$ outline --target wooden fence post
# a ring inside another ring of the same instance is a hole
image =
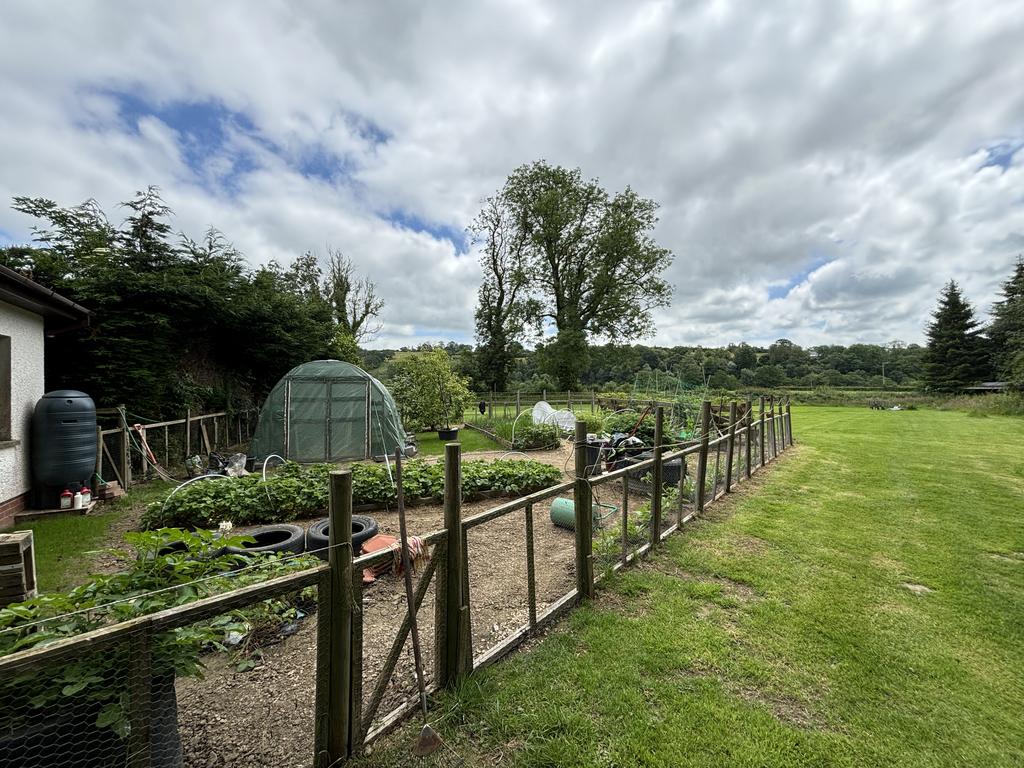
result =
[[[592,390],[591,395],[591,412],[592,414],[596,412],[596,392]]]
[[[752,456],[753,420],[752,397],[748,395],[746,401],[746,415],[745,419],[746,423],[746,436],[744,449],[745,451],[745,461],[746,465],[745,470],[746,478],[750,479],[752,475],[752,470],[751,466]]]
[[[185,435],[184,454],[186,459],[188,459],[191,453],[191,408],[186,408],[185,427]]]
[[[660,537],[662,517],[663,465],[662,466],[664,421],[664,407],[659,405],[655,412],[655,430],[653,455],[655,461],[652,473],[652,482],[653,488],[652,492],[650,526],[650,540],[652,549],[660,542]]]
[[[789,445],[793,447],[793,438],[791,412],[791,398],[787,396],[786,409],[786,429],[788,436]]]
[[[125,406],[120,404],[118,407],[122,422],[121,447],[121,473],[126,492],[132,483],[131,468],[130,443],[130,437]]]
[[[319,584],[318,597],[317,652],[315,718],[315,746],[314,765],[321,768],[333,765],[349,756],[350,743],[352,677],[352,606],[350,598],[352,591],[352,477],[350,469],[330,472],[328,569]]]
[[[101,428],[97,425],[96,434],[96,449],[95,472],[95,476],[89,484],[94,498],[98,497],[99,483],[103,473],[103,437]]]
[[[711,405],[710,399],[702,402],[701,421],[701,439],[696,478],[696,507],[698,512],[703,511],[705,503],[705,486],[708,458],[708,450],[710,435]]]
[[[766,463],[765,450],[766,446],[765,425],[765,399],[763,395],[759,397],[759,452],[760,466],[764,467]]]
[[[777,423],[775,407],[775,398],[773,394],[769,401],[769,428],[771,444],[771,454],[772,458],[776,458],[778,454],[777,443],[777,436],[776,423]]]
[[[575,523],[575,555],[577,590],[579,596],[583,598],[592,598],[594,594],[592,543],[593,512],[592,503],[592,491],[586,476],[586,444],[587,430],[585,421],[577,420],[575,424],[575,470],[574,499]]]
[[[146,624],[133,635],[128,643],[129,657],[129,717],[130,729],[128,755],[128,768],[149,768],[153,763],[152,746],[152,702],[153,692],[152,647],[152,625]],[[173,675],[166,684],[173,686]]]
[[[520,415],[521,409],[521,393],[517,388],[516,395],[516,408],[515,415],[517,419]]]
[[[731,401],[729,408],[729,435],[727,440],[725,486],[725,493],[731,492],[732,475],[736,429],[737,405],[735,401]]]
[[[461,444],[457,442],[445,444],[444,471],[444,525],[447,532],[444,548],[436,573],[435,598],[435,677],[439,686],[444,687],[456,682],[465,672],[460,662],[464,657],[461,647],[462,630],[460,626],[463,590],[462,583],[464,568],[462,560],[461,493]]]

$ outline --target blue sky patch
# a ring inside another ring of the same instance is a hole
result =
[[[1024,147],[1024,141],[1020,140],[1014,141],[1005,140],[989,146],[985,148],[987,157],[981,168],[996,166],[1005,171],[1013,161],[1014,155]]]
[[[256,156],[237,147],[227,147],[231,133],[241,133],[277,157],[303,176],[333,184],[349,180],[356,168],[352,158],[334,153],[315,143],[296,153],[287,151],[261,133],[253,121],[243,112],[231,109],[218,100],[155,102],[137,94],[107,90],[101,94],[115,101],[119,117],[124,129],[134,135],[139,135],[139,121],[147,117],[156,118],[178,134],[178,145],[185,163],[195,175],[195,181],[205,187],[216,186],[230,193],[236,192],[239,178],[259,167]],[[343,118],[349,129],[368,143],[376,146],[390,141],[391,135],[374,122],[355,113],[343,112]],[[230,161],[230,171],[222,170],[216,178],[210,175],[210,163],[212,159]]]
[[[793,289],[805,281],[812,273],[832,260],[831,258],[824,256],[820,256],[815,258],[803,269],[792,276],[785,285],[770,286],[768,292],[770,300],[785,298]]]
[[[402,228],[431,235],[434,239],[449,240],[453,244],[458,254],[464,254],[468,252],[468,242],[465,232],[449,225],[429,222],[413,214],[400,210],[395,210],[385,214],[383,218]]]

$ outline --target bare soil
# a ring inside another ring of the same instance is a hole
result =
[[[244,765],[305,766],[312,764],[316,653],[316,620],[312,617],[300,622],[296,633],[262,651],[262,658],[254,669],[240,673],[230,655],[214,654],[208,657],[205,678],[177,680],[179,721],[186,767],[219,768]],[[473,650],[477,656],[528,622],[524,511],[518,510],[471,530],[468,537]],[[364,588],[362,700],[366,708],[406,612],[403,579],[389,573]],[[574,587],[574,534],[551,524],[544,504],[534,510],[535,562],[537,609],[539,613]],[[377,720],[417,695],[411,637],[407,639],[376,714]],[[430,584],[417,618],[428,685],[434,675],[434,584]],[[443,506],[434,504],[407,507],[409,534],[423,536],[443,526]],[[564,469],[571,468],[571,445],[556,450],[530,453],[529,458]],[[382,533],[398,536],[398,516],[394,508],[367,513],[376,519]],[[507,501],[499,499],[463,504],[463,519]],[[496,458],[495,453],[466,454],[463,458]],[[639,497],[631,501],[631,510],[644,501]],[[307,528],[314,520],[296,521]]]
[[[237,657],[219,652],[205,657],[206,672],[203,678],[180,678],[176,683],[179,723],[185,766],[204,768],[263,765],[307,767],[312,763],[315,697],[316,615],[297,622],[289,636],[276,638],[256,655],[256,667],[239,672]],[[473,653],[478,656],[528,622],[525,513],[520,509],[471,530],[468,537]],[[389,573],[364,588],[362,701],[367,707],[406,612],[403,580]],[[541,504],[534,509],[535,571],[538,614],[575,586],[574,533],[554,526],[548,517],[549,504]],[[375,721],[416,696],[416,687],[411,637],[404,643],[395,671],[385,688]],[[434,587],[431,583],[417,617],[427,683],[434,677]],[[423,536],[443,526],[443,506],[434,504],[407,507],[409,534]],[[572,448],[567,442],[560,449],[529,453],[528,458],[556,466],[569,478],[572,468]],[[376,519],[382,533],[398,536],[398,515],[393,508],[367,513]],[[118,543],[125,532],[137,527],[142,508],[130,510],[112,529],[112,539]],[[622,505],[622,486],[618,483],[596,489],[595,500]],[[463,504],[464,519],[505,502],[499,499]],[[117,559],[107,558],[95,564],[106,571],[119,568]],[[618,532],[620,517],[617,513],[604,522],[605,527]],[[464,458],[498,458],[497,452],[464,454]],[[630,510],[637,510],[646,499],[630,494]],[[675,520],[675,510],[666,511],[666,526]],[[295,521],[306,528],[316,520]]]

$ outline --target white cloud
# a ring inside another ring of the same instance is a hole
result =
[[[6,2],[0,14],[6,42],[0,51],[0,197],[40,194],[70,205],[92,195],[108,208],[146,184],[158,183],[177,214],[176,225],[194,234],[214,223],[255,263],[331,244],[345,249],[377,282],[388,303],[380,345],[470,336],[478,272],[472,255],[460,255],[444,233],[458,233],[514,166],[539,158],[581,168],[615,190],[628,184],[663,204],[657,237],[677,254],[669,279],[677,287],[674,305],[658,319],[658,343],[711,343],[788,337],[800,343],[918,340],[941,283],[955,277],[978,307],[986,310],[1024,243],[1024,149],[1007,168],[987,165],[987,147],[1024,140],[1024,18],[1018,4],[752,2],[555,4],[464,1],[442,5],[304,3],[170,3],[143,7],[81,2]],[[216,105],[225,124],[216,148],[170,115],[181,103]],[[28,237],[31,221],[0,207],[0,229],[16,239]],[[151,113],[121,114],[114,94],[131,94]],[[400,224],[416,220],[429,228],[419,233]]]

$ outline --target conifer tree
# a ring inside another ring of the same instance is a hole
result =
[[[925,382],[929,389],[944,392],[957,392],[978,381],[985,375],[987,364],[986,353],[978,322],[970,305],[964,298],[957,282],[950,280],[940,294],[938,306],[932,316],[934,321],[927,328],[928,344],[925,363]]]
[[[988,331],[993,351],[995,374],[1002,380],[1008,381],[1018,388],[1024,388],[1024,258],[1018,258],[1013,275],[1004,283],[1002,290],[1003,298],[995,303],[993,310],[993,321]]]

